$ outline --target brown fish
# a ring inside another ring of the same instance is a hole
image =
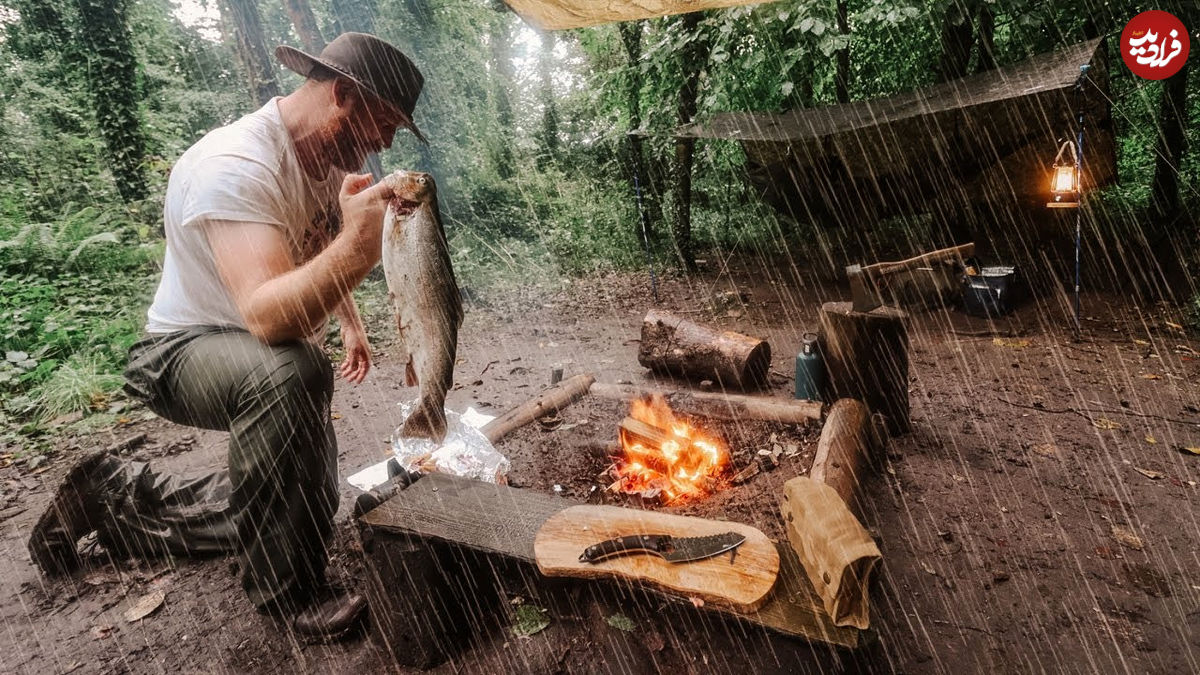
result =
[[[401,345],[407,355],[406,386],[419,386],[419,404],[403,425],[400,437],[427,438],[441,444],[445,437],[447,425],[444,408],[445,395],[451,386],[456,355],[457,333],[463,317],[460,294],[455,279],[438,207],[436,184],[430,174],[400,170],[387,177],[395,195],[387,210],[384,223],[382,261],[391,302],[395,312]]]

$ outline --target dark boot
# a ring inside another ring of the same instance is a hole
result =
[[[316,587],[298,587],[289,590],[258,608],[259,612],[269,615],[290,624],[295,633],[306,642],[315,643],[333,642],[347,636],[361,624],[366,613],[367,603],[363,595],[342,588],[338,585],[322,582]]]
[[[97,475],[104,473],[103,469],[108,460],[115,460],[107,451],[96,451],[79,460],[70,470],[49,505],[36,524],[28,542],[31,558],[46,575],[63,574],[79,568],[80,562],[76,546],[80,538],[96,530],[103,520],[102,490],[96,483]]]
[[[331,588],[317,595],[307,607],[295,615],[292,626],[298,636],[309,642],[332,642],[344,638],[360,625],[366,613],[367,605],[365,597],[357,593]]]

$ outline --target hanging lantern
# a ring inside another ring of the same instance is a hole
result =
[[[1052,200],[1046,204],[1048,208],[1075,208],[1079,207],[1080,185],[1077,155],[1074,142],[1066,141],[1060,147],[1054,163],[1051,181],[1051,190]],[[1069,163],[1065,162],[1065,156],[1069,148]]]

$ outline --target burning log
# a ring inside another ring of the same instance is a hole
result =
[[[672,390],[657,390],[627,385],[619,385],[599,382],[592,385],[589,393],[602,398],[621,400],[633,400],[657,394],[663,396],[675,411],[694,416],[735,421],[749,419],[788,424],[804,424],[820,421],[823,407],[821,403],[815,402],[757,396]]]
[[[750,389],[763,386],[766,382],[771,357],[770,346],[766,341],[729,331],[722,331],[701,325],[661,310],[652,309],[644,316],[638,358],[640,364],[656,372],[698,379],[714,379],[723,386],[741,389]]]
[[[620,453],[615,464],[617,479],[614,487],[624,493],[659,496],[664,503],[678,499],[707,494],[715,488],[715,480],[725,469],[729,461],[728,451],[723,441],[700,428],[676,417],[661,395],[633,401],[630,415],[619,424]]]
[[[886,416],[890,433],[897,435],[906,433],[910,427],[908,388],[908,338],[905,323],[908,315],[904,311],[889,307],[880,307],[868,312],[856,312],[850,302],[832,302],[823,304],[820,311],[821,349],[825,360],[828,383],[834,398],[852,398],[862,400],[872,412],[879,412]]]

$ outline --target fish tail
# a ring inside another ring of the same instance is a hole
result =
[[[447,430],[447,424],[444,407],[427,397],[423,399],[417,409],[408,417],[403,426],[400,436],[408,438],[428,438],[439,444],[444,440]]]

